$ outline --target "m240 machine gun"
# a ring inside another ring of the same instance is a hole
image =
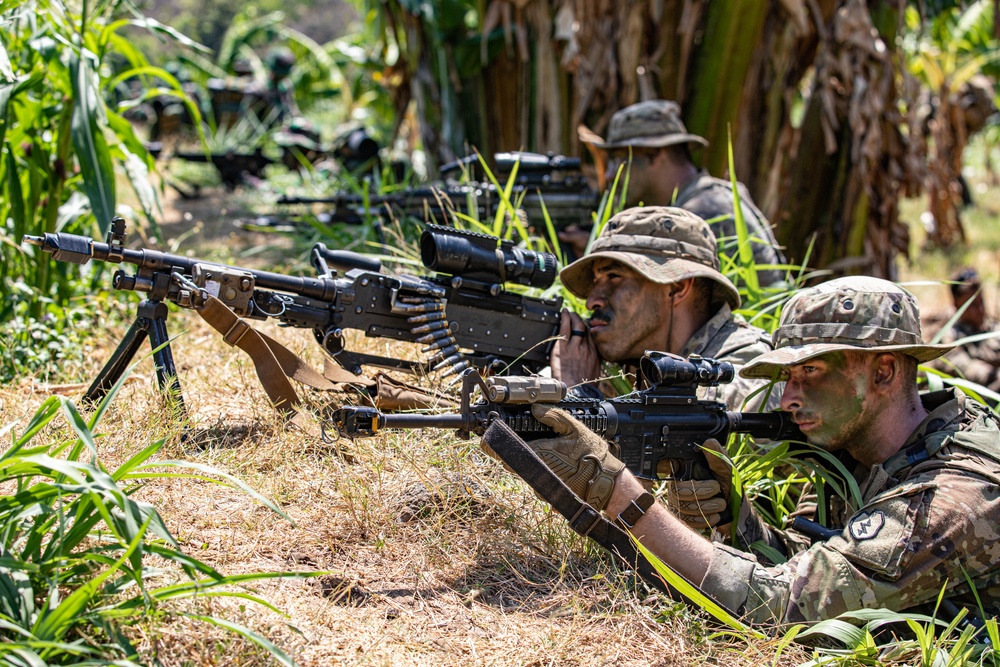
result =
[[[561,299],[540,299],[505,290],[506,283],[541,288],[551,286],[557,270],[554,256],[524,249],[492,236],[430,225],[421,236],[421,255],[426,267],[438,273],[430,277],[384,274],[377,260],[316,244],[311,255],[318,277],[293,276],[213,263],[152,250],[125,248],[125,220],[115,217],[105,244],[87,237],[63,233],[24,237],[23,241],[52,254],[55,260],[84,264],[92,259],[137,267],[132,274],[120,268],[111,282],[116,289],[144,292],[148,297],[140,303],[136,320],[85,396],[91,401],[100,400],[117,381],[145,339],[150,338],[160,386],[180,392],[166,327],[167,301],[198,311],[233,344],[239,344],[249,326],[239,318],[262,320],[272,318],[284,326],[312,329],[319,343],[341,367],[358,376],[367,364],[418,373],[440,370],[458,372],[474,366],[488,373],[533,371],[545,366],[559,323]],[[365,335],[418,343],[429,357],[426,361],[410,361],[349,351],[345,346],[345,331],[363,331]]]
[[[495,420],[500,420],[525,440],[553,437],[553,430],[532,417],[531,403],[549,403],[563,409],[611,444],[612,451],[636,477],[655,481],[659,462],[664,460],[683,461],[680,479],[712,479],[701,444],[710,437],[724,443],[731,433],[745,433],[757,438],[772,440],[802,440],[802,434],[786,412],[756,413],[730,411],[724,403],[697,399],[697,387],[731,382],[734,377],[733,364],[694,356],[687,359],[663,352],[648,352],[640,361],[640,368],[649,388],[620,397],[605,400],[566,397],[566,384],[551,378],[510,376],[484,378],[473,369],[464,371],[460,413],[446,414],[385,413],[370,407],[343,407],[334,413],[333,422],[338,434],[350,438],[372,436],[385,429],[441,428],[457,430],[460,436],[482,435]],[[481,390],[482,398],[473,404],[472,396],[477,388]]]

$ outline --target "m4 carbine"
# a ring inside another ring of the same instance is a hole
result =
[[[430,277],[383,274],[379,262],[355,253],[331,250],[321,243],[313,247],[311,260],[319,275],[312,278],[234,267],[147,249],[126,249],[124,220],[115,217],[105,244],[83,236],[60,233],[24,237],[24,242],[40,247],[58,260],[84,264],[92,259],[136,266],[134,274],[119,268],[111,283],[117,289],[145,292],[148,298],[139,305],[139,316],[113,357],[88,392],[88,398],[99,398],[111,387],[148,334],[154,348],[167,347],[167,357],[156,357],[158,378],[178,389],[165,326],[167,300],[185,308],[202,309],[213,296],[239,317],[260,320],[272,318],[284,326],[312,329],[318,342],[343,367],[357,376],[367,364],[418,373],[436,370],[458,372],[472,366],[489,372],[530,372],[545,366],[558,327],[562,300],[531,297],[506,290],[505,283],[544,288],[552,284],[556,273],[556,259],[550,254],[527,250],[489,235],[429,225],[421,236],[421,256],[426,267],[439,273]],[[420,362],[352,352],[344,348],[346,330],[364,331],[365,335],[419,343],[430,359]]]
[[[730,433],[743,433],[766,440],[802,440],[802,434],[786,412],[752,413],[729,411],[724,403],[697,399],[696,393],[698,386],[711,386],[732,381],[735,371],[731,363],[693,356],[687,359],[663,352],[647,352],[639,364],[649,388],[620,397],[605,400],[566,397],[566,384],[551,378],[510,376],[484,378],[473,369],[464,371],[460,413],[447,414],[384,413],[370,407],[344,407],[335,411],[332,420],[338,434],[350,438],[371,436],[385,429],[439,428],[456,429],[460,436],[482,435],[494,420],[501,420],[526,441],[554,436],[551,428],[537,421],[531,414],[531,403],[553,404],[563,409],[610,443],[612,452],[639,478],[656,480],[660,460],[683,461],[675,476],[681,479],[711,479],[701,444],[710,437],[725,443]],[[470,400],[477,387],[483,395],[475,404]]]

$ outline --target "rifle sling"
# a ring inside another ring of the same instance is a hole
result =
[[[680,592],[672,588],[657,574],[652,566],[638,551],[627,533],[577,496],[561,479],[538,458],[528,445],[502,420],[494,419],[483,435],[483,440],[503,462],[532,487],[535,492],[568,520],[571,527],[574,531],[593,540],[633,569],[649,583],[674,598],[690,603]]]
[[[296,355],[281,344],[265,334],[260,333],[217,298],[209,295],[206,304],[197,311],[205,321],[220,333],[227,344],[238,347],[251,357],[263,388],[276,407],[284,413],[294,413],[300,402],[294,388],[289,381],[289,377],[316,389],[329,391],[338,389],[332,382],[310,367]]]

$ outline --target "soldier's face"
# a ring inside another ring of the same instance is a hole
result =
[[[985,309],[985,303],[982,292],[975,292],[961,296],[955,300],[955,307],[959,308],[972,298],[972,301],[960,317],[959,321],[975,329],[979,329],[983,328],[986,316]]]
[[[602,358],[609,361],[620,362],[640,358],[646,350],[665,350],[672,314],[668,306],[669,292],[664,285],[650,281],[634,270],[616,261],[600,258],[593,265],[594,284],[587,297],[586,307],[593,312],[589,324],[590,336]]]
[[[839,352],[833,352],[788,368],[786,384],[781,399],[781,408],[790,413],[809,442],[830,451],[861,445],[871,417],[865,403],[870,377],[870,370],[861,357]]]
[[[652,205],[659,205],[667,202],[652,202],[653,193],[652,182],[656,176],[650,171],[650,166],[655,160],[657,153],[634,148],[630,150],[626,148],[613,150],[609,152],[607,169],[605,175],[606,188],[610,189],[616,177],[620,178],[615,193],[616,202],[620,197],[622,192],[625,192],[626,207],[634,207],[643,202]]]

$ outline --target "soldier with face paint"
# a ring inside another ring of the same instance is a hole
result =
[[[584,300],[592,313],[588,322],[568,311],[563,312],[560,334],[565,338],[554,346],[551,361],[554,376],[574,388],[577,395],[596,397],[601,395],[594,382],[601,376],[601,361],[611,361],[633,371],[646,350],[668,352],[687,357],[694,354],[732,363],[738,369],[749,360],[771,348],[765,331],[749,325],[733,312],[741,305],[738,289],[721,273],[715,236],[705,220],[685,210],[671,207],[645,207],[628,209],[612,217],[593,244],[590,253],[563,269],[559,277],[566,288]],[[764,391],[750,399],[754,392],[768,385],[766,381],[738,379],[729,385],[699,388],[699,398],[725,402],[731,409],[757,410],[769,398]],[[770,407],[777,407],[777,392],[770,392]]]
[[[813,622],[864,608],[929,611],[943,588],[949,601],[976,610],[976,590],[987,615],[1000,613],[1000,421],[990,410],[954,390],[919,395],[916,383],[917,365],[945,354],[951,346],[923,344],[914,297],[892,283],[875,278],[854,277],[835,280],[800,292],[787,304],[774,337],[775,349],[759,356],[741,369],[743,378],[785,379],[781,402],[811,444],[829,452],[845,452],[853,456],[860,498],[847,501],[831,520],[835,535],[805,548],[801,537],[768,527],[745,502],[736,529],[743,546],[761,540],[789,559],[777,565],[746,552],[704,540],[650,494],[607,450],[606,443],[576,422],[567,428],[556,409],[535,406],[536,418],[563,430],[562,437],[529,443],[542,459],[559,461],[558,473],[564,480],[587,473],[601,482],[602,496],[587,499],[598,509],[624,522],[647,548],[714,599],[753,623],[770,624]]]
[[[593,398],[602,396],[594,381],[601,376],[601,361],[616,362],[632,375],[645,351],[665,351],[685,357],[696,355],[732,363],[736,369],[771,348],[766,333],[733,313],[740,305],[739,290],[721,273],[716,238],[708,224],[694,213],[675,207],[641,207],[624,210],[610,219],[586,256],[566,267],[559,275],[565,288],[584,299],[592,314],[588,322],[568,311],[562,312],[561,339],[555,344],[551,357],[552,375],[569,385],[574,395]],[[726,487],[712,479],[694,483],[667,482],[664,497],[693,529],[708,529],[718,526],[726,502],[720,497]],[[698,388],[698,398],[723,402],[732,410],[754,411],[776,409],[780,390],[765,380],[737,378],[733,383]],[[664,460],[658,472],[664,478],[672,476],[672,465]],[[708,446],[721,452],[721,445],[713,440]],[[709,464],[719,464],[721,459],[712,456]]]

